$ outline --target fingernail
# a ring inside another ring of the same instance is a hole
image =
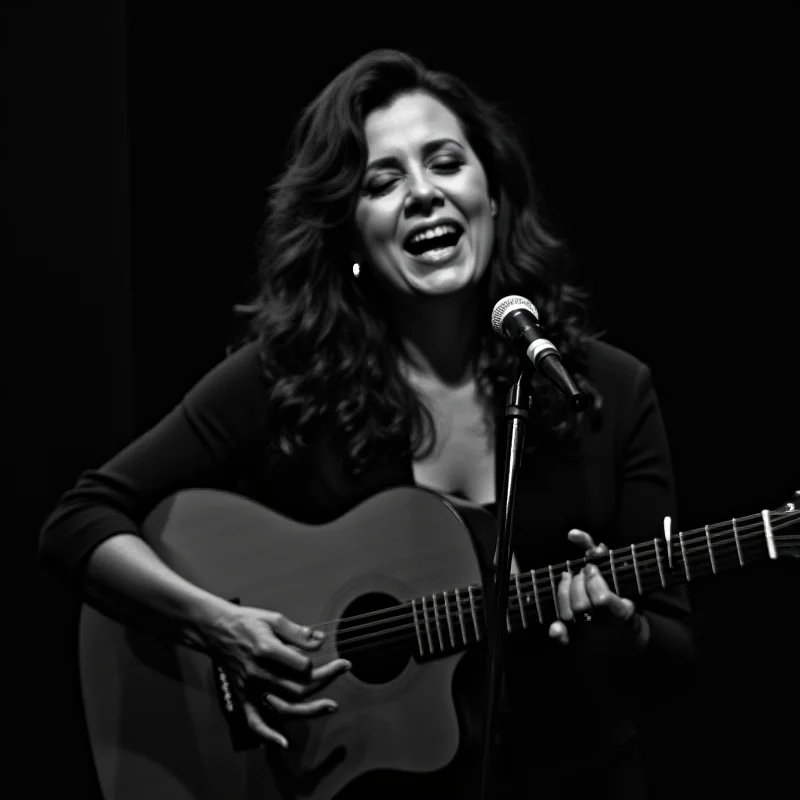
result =
[[[333,703],[332,704],[328,706],[326,710],[327,710],[328,713],[332,713],[336,712],[339,708],[337,704]]]
[[[313,639],[317,641],[321,641],[324,637],[324,633],[320,630],[313,630],[310,635]]]
[[[282,748],[287,749],[289,745],[287,740],[281,737],[278,741],[278,743]]]
[[[346,671],[350,671],[352,668],[352,663],[348,661],[349,662],[345,662],[344,669]]]

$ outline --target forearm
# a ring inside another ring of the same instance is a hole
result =
[[[198,650],[207,651],[210,633],[232,606],[229,602],[199,587],[182,577],[165,563],[142,538],[133,534],[118,534],[100,543],[89,556],[84,573],[82,595],[88,603],[125,624],[171,638]]]

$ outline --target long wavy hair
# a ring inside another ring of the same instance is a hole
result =
[[[473,364],[480,393],[498,409],[519,359],[490,329],[493,303],[511,293],[528,297],[539,310],[540,322],[581,388],[593,395],[598,410],[601,400],[587,379],[584,358],[586,330],[584,295],[564,279],[566,248],[542,225],[531,169],[515,127],[507,117],[452,74],[428,70],[418,59],[396,50],[378,50],[366,54],[340,73],[304,110],[290,140],[287,167],[270,189],[266,220],[261,231],[257,287],[253,301],[235,308],[247,320],[238,344],[257,339],[267,389],[271,443],[286,456],[296,455],[325,428],[341,450],[345,467],[355,477],[372,461],[399,455],[428,456],[436,446],[432,416],[401,370],[402,344],[382,308],[368,269],[356,281],[351,272],[354,214],[366,163],[365,116],[407,92],[425,92],[438,100],[459,119],[467,139],[483,166],[498,209],[493,259],[477,290],[481,293],[478,342]],[[560,414],[563,404],[545,381],[536,380],[539,402],[550,430],[562,435],[575,431],[577,419]]]

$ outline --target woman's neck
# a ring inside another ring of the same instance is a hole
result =
[[[441,297],[416,298],[396,308],[393,318],[407,356],[407,369],[417,379],[429,383],[456,388],[470,382],[474,377],[473,362],[478,340],[477,298],[474,294],[469,298]]]

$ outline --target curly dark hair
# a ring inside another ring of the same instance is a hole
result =
[[[583,293],[563,279],[566,247],[546,231],[540,219],[531,169],[515,127],[497,107],[485,101],[454,75],[427,69],[418,59],[397,50],[377,50],[364,55],[343,71],[305,108],[291,138],[287,168],[271,188],[261,242],[256,298],[235,310],[249,317],[241,343],[258,339],[268,396],[271,440],[284,455],[297,454],[327,424],[342,452],[345,468],[357,476],[371,460],[395,455],[428,455],[436,445],[432,416],[399,367],[403,346],[381,309],[367,270],[354,281],[349,260],[354,214],[366,163],[365,116],[407,92],[422,91],[442,102],[460,121],[467,139],[483,166],[498,208],[493,259],[478,288],[482,292],[481,326],[473,366],[481,394],[498,408],[517,365],[517,357],[491,330],[490,320],[493,303],[509,294],[523,294],[537,306],[541,323],[581,389],[600,400],[586,377],[583,345],[587,335]],[[576,428],[575,418],[558,414],[563,403],[540,378],[536,386],[554,429],[566,434]]]

